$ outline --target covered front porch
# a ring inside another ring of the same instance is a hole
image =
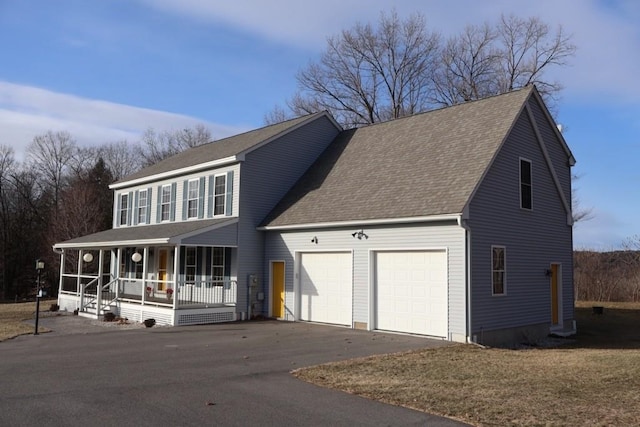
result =
[[[134,240],[115,240],[122,231],[116,229],[57,244],[53,247],[61,256],[61,264],[58,304],[61,310],[74,311],[83,316],[99,318],[108,313],[137,322],[152,318],[160,325],[186,325],[232,321],[236,320],[238,250],[234,240],[226,238],[235,233],[229,233],[228,227],[235,228],[236,222],[215,220],[190,224],[200,226],[185,234],[185,225],[167,235],[157,235],[167,231],[165,226],[141,226],[128,228],[129,235],[141,237]]]

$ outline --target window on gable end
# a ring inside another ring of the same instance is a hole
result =
[[[520,159],[520,203],[522,209],[532,210],[532,164],[530,160]]]
[[[492,295],[506,295],[506,248],[502,246],[492,246]]]

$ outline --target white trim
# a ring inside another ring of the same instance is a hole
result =
[[[325,228],[346,227],[351,226],[374,225],[399,224],[406,223],[431,222],[444,221],[457,221],[461,214],[451,214],[427,216],[415,217],[393,218],[381,219],[361,220],[339,221],[335,222],[313,223],[299,224],[276,226],[265,226],[257,227],[257,230],[261,231],[280,230],[297,230],[302,229]]]
[[[226,165],[236,163],[243,160],[234,155],[220,159],[183,168],[143,177],[128,181],[123,181],[109,185],[109,189],[118,189],[168,178],[188,174],[215,167],[225,166]]]

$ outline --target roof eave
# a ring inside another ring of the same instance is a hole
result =
[[[257,227],[257,230],[262,231],[296,230],[322,228],[332,228],[358,226],[388,225],[425,222],[456,221],[460,218],[461,213],[449,214],[409,217],[360,220],[313,223],[280,225],[269,225]]]
[[[187,174],[197,172],[211,168],[224,166],[236,163],[244,160],[244,156],[240,155],[236,155],[194,165],[184,168],[168,171],[131,180],[117,182],[108,186],[111,189],[118,189],[147,183],[159,180]]]

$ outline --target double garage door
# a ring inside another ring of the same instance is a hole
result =
[[[375,329],[447,337],[447,259],[445,251],[387,251],[374,253],[373,300],[373,325]],[[300,319],[303,320],[351,326],[353,318],[353,269],[352,254],[348,252],[332,252],[330,253],[305,253],[301,255],[300,266]],[[365,306],[361,311],[369,311]]]

